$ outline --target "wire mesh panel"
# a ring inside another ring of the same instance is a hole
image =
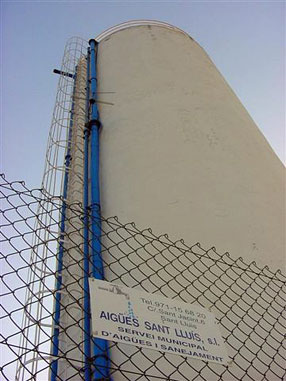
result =
[[[49,362],[50,342],[51,310],[53,302],[53,296],[51,292],[47,292],[46,286],[52,290],[54,286],[55,266],[55,255],[57,247],[58,225],[57,220],[49,219],[49,224],[45,223],[48,216],[58,211],[60,205],[46,199],[41,198],[42,194],[39,190],[29,191],[23,183],[15,182],[9,184],[2,176],[1,187],[1,260],[2,283],[1,288],[2,294],[1,298],[2,320],[2,338],[9,346],[9,351],[2,348],[4,359],[3,377],[8,380],[18,379],[20,374],[29,369],[30,374],[37,374],[38,370],[48,366]],[[35,348],[35,339],[39,343],[39,347]],[[17,356],[19,360],[18,364],[14,363]],[[37,212],[41,204],[41,214]],[[37,229],[33,228],[40,220]],[[18,372],[16,376],[16,365],[18,365]],[[37,244],[34,244],[36,238]]]
[[[102,218],[102,254],[105,270],[105,279],[111,282],[209,308],[216,316],[232,363],[227,366],[120,343],[110,342],[110,377],[114,380],[267,380],[282,380],[285,376],[285,321],[282,316],[285,305],[285,277],[279,270],[274,273],[267,267],[261,269],[254,263],[247,264],[241,257],[234,261],[228,253],[221,255],[213,248],[206,250],[197,243],[190,247],[181,240],[172,242],[167,235],[155,236],[151,229],[139,230],[134,223],[122,224],[116,217]],[[76,351],[83,351],[82,337],[73,337],[73,325],[83,330],[82,322],[84,309],[82,297],[77,298],[75,291],[82,287],[83,266],[82,261],[82,241],[78,238],[82,233],[78,224],[84,215],[80,203],[67,204],[69,228],[64,239],[65,254],[64,269],[69,275],[63,282],[60,290],[55,291],[56,263],[60,238],[58,219],[49,219],[45,225],[43,215],[57,212],[60,218],[62,200],[58,198],[49,198],[40,190],[28,190],[22,182],[9,183],[2,175],[1,182],[2,219],[1,226],[1,266],[2,276],[1,299],[1,320],[2,324],[1,343],[4,360],[1,370],[1,380],[48,380],[51,363],[54,359],[50,354],[54,309],[54,301],[57,291],[66,296],[61,301],[61,314],[69,315],[68,326],[62,319],[59,328],[67,344],[61,346],[57,359],[73,371],[58,376],[57,380],[84,379],[84,362],[73,356]],[[73,276],[75,266],[80,267],[82,271]],[[32,243],[37,235],[37,247]],[[42,255],[48,245],[48,254]],[[41,204],[41,216],[37,213]],[[40,219],[41,225],[34,225]]]

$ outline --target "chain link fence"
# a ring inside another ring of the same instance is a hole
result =
[[[206,250],[198,243],[188,247],[183,240],[172,242],[167,235],[156,236],[151,229],[139,230],[134,223],[123,224],[116,217],[102,218],[102,255],[104,263],[105,279],[111,282],[209,308],[216,316],[232,362],[227,366],[120,343],[109,342],[110,358],[110,379],[139,381],[148,380],[196,381],[235,380],[254,381],[265,380],[272,381],[285,379],[285,321],[283,315],[286,297],[285,276],[279,271],[273,272],[268,267],[260,268],[254,262],[248,263],[241,258],[233,259],[228,253],[219,254],[214,247]],[[67,204],[67,228],[64,238],[59,232],[62,202],[61,198],[49,197],[42,190],[30,190],[21,182],[9,182],[1,176],[1,269],[2,275],[1,298],[1,349],[3,356],[1,380],[49,380],[52,361],[57,360],[61,365],[57,380],[84,380],[83,312],[84,308],[83,299],[83,210],[80,204]],[[56,359],[51,355],[51,343],[54,330],[54,306],[56,295],[61,292],[61,302],[60,339],[64,341]],[[62,287],[56,291],[58,244],[64,244],[64,259]]]

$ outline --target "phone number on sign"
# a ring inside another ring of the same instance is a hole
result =
[[[180,307],[174,306],[169,306],[168,304],[161,302],[149,300],[144,298],[140,298],[143,303],[143,304],[147,305],[147,308],[149,311],[162,313],[168,315],[175,317],[178,314],[187,314],[185,315],[196,317],[203,320],[206,319],[206,315],[204,313],[192,311],[193,310],[185,309]]]

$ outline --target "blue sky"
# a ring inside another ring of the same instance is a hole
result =
[[[285,3],[274,1],[148,1],[124,1],[1,1],[1,46],[2,76],[1,98],[2,166],[9,180],[25,180],[29,187],[39,187],[41,183],[47,139],[55,99],[58,77],[51,72],[55,68],[60,68],[65,42],[72,36],[80,36],[88,40],[109,27],[119,23],[133,19],[155,19],[168,22],[186,31],[204,48],[244,105],[281,160],[285,159],[285,25]]]

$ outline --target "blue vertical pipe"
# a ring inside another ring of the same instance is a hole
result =
[[[90,93],[89,84],[90,60],[90,52],[88,49],[87,60],[86,101],[86,124],[84,132],[84,195],[83,199],[84,205],[84,257],[83,265],[84,273],[84,285],[83,283],[84,291],[84,356],[85,360],[84,373],[84,377],[85,381],[91,381],[91,337],[90,314],[90,305],[89,284],[88,282],[90,270],[89,269],[89,164],[89,138],[90,132],[88,124],[89,114],[89,91]]]
[[[58,356],[59,348],[59,338],[60,320],[61,300],[61,296],[60,291],[62,284],[62,278],[63,262],[64,248],[65,228],[66,212],[67,204],[66,204],[68,185],[69,170],[71,159],[71,144],[73,123],[74,111],[74,97],[72,103],[68,136],[68,144],[65,159],[65,170],[63,188],[63,202],[61,210],[61,215],[59,245],[57,264],[56,281],[56,286],[55,307],[53,319],[53,326],[52,345],[51,354],[54,358]],[[51,381],[57,381],[58,365],[58,359],[56,359],[51,362]],[[76,73],[74,77],[73,97],[75,92],[75,87]]]
[[[91,250],[91,264],[92,276],[97,279],[104,279],[103,264],[101,253],[101,221],[100,200],[99,177],[99,127],[100,127],[98,110],[96,102],[97,88],[96,58],[97,54],[96,50],[97,42],[93,39],[89,40],[90,48],[90,104],[91,108],[90,119],[90,138],[91,142],[90,149],[91,150],[90,157],[91,197],[90,211],[91,217]],[[108,342],[105,340],[97,338],[93,338],[93,360],[94,372],[92,378],[94,380],[110,380],[109,371]]]

